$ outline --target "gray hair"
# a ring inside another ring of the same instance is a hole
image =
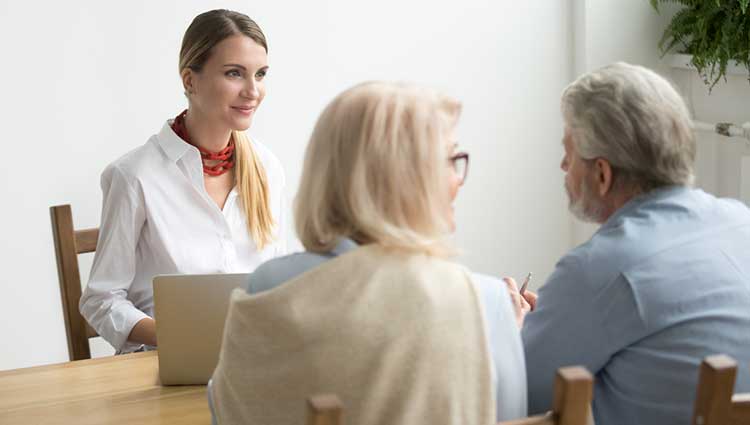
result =
[[[688,110],[683,99],[669,82],[649,69],[620,62],[581,76],[563,91],[561,107],[565,122],[573,133],[573,142],[580,156],[588,161],[597,158],[606,159],[614,169],[614,185],[645,191],[668,185],[691,185],[693,181],[693,166],[696,148]]]

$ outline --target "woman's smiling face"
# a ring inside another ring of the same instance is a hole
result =
[[[186,69],[183,73],[183,81],[188,91],[191,111],[217,124],[225,126],[231,130],[245,130],[250,127],[254,115],[265,96],[264,78],[268,69],[267,54],[264,47],[245,35],[238,34],[225,39],[213,47],[208,59],[200,71]]]

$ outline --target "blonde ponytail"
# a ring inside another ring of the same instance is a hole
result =
[[[262,249],[272,241],[274,223],[269,204],[269,191],[266,173],[249,140],[243,132],[233,131],[232,136],[235,143],[235,174],[236,186],[247,221],[248,232],[254,241],[258,250]],[[179,69],[180,75],[186,68],[196,72],[200,72],[217,44],[230,37],[240,34],[248,37],[264,48],[268,53],[268,47],[265,36],[257,23],[242,13],[221,9],[205,12],[195,17],[183,37],[179,60]]]
[[[270,206],[268,182],[265,170],[250,141],[242,131],[233,131],[232,136],[235,142],[236,166],[235,170],[236,186],[247,221],[248,232],[254,241],[258,250],[262,249],[273,240],[273,228],[275,224],[271,212]]]

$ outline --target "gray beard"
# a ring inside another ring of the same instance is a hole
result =
[[[585,178],[582,178],[579,190],[580,196],[574,200],[571,191],[566,183],[564,186],[569,200],[569,211],[578,219],[584,222],[602,223],[606,207],[603,201],[594,194],[587,182]]]

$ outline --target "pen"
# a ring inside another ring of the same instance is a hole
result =
[[[519,291],[520,295],[522,295],[524,294],[531,279],[533,273],[529,272],[524,281]]]

